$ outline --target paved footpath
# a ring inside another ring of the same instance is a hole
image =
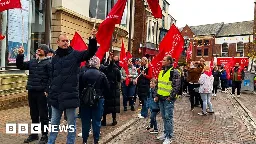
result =
[[[212,100],[214,108],[215,114],[206,116],[200,116],[196,113],[200,112],[200,108],[196,108],[193,112],[190,111],[190,107],[188,97],[184,97],[176,101],[175,105],[174,124],[174,134],[173,143],[176,144],[256,144],[255,137],[256,136],[252,135],[254,129],[251,124],[247,117],[248,117],[244,111],[239,105],[235,99],[225,94],[220,94]],[[147,131],[145,129],[149,122],[149,119],[139,119],[136,123],[116,137],[109,142],[109,144],[159,144],[163,141],[156,140],[156,134],[151,134]],[[163,124],[160,116],[158,116],[158,121],[159,127],[162,132]]]
[[[190,107],[188,97],[184,97],[176,101],[175,106],[174,124],[175,135],[173,144],[256,144],[254,134],[256,128],[250,116],[240,104],[237,100],[225,94],[220,94],[212,100],[215,112],[214,115],[205,116],[205,117],[197,115],[201,108],[197,108],[192,112],[190,111]],[[102,127],[101,142],[108,141],[108,144],[159,144],[162,142],[155,139],[156,135],[148,133],[145,129],[149,121],[148,119],[140,119],[136,118],[137,114],[134,112],[129,111],[125,112],[122,111],[122,113],[118,115],[118,125],[113,127],[112,126]],[[30,123],[31,121],[29,115],[29,107],[23,107],[5,110],[0,111],[0,144],[22,144],[27,135],[13,135],[5,134],[5,123]],[[60,133],[55,144],[65,144],[66,137],[66,133]],[[77,121],[78,128],[77,133],[81,132],[81,123],[79,119]],[[158,120],[159,128],[162,130],[161,118],[159,115]],[[82,144],[82,138],[77,138],[76,144]],[[108,117],[108,124],[112,123],[110,114]],[[90,136],[89,144],[92,144],[92,136]],[[250,107],[249,101],[246,106]],[[125,131],[122,131],[123,127]],[[31,144],[38,143],[36,142]]]

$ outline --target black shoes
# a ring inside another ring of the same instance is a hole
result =
[[[48,140],[48,136],[47,135],[43,135],[40,140],[38,144],[47,144]]]
[[[127,111],[127,107],[124,107],[124,111]]]
[[[135,110],[134,106],[131,106],[131,111],[135,111]]]
[[[33,134],[29,135],[29,137],[23,141],[25,142],[23,143],[29,143],[35,141],[39,139],[38,135],[31,135]]]
[[[101,121],[101,126],[106,126],[106,121]]]
[[[117,125],[117,123],[116,119],[114,119],[112,125],[113,126]]]

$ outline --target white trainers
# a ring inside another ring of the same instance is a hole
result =
[[[216,94],[212,95],[216,97],[217,95]]]
[[[142,119],[146,118],[140,115],[138,115],[138,118]]]
[[[165,144],[171,144],[171,142],[172,142],[170,138],[165,138],[164,142],[162,143]]]
[[[238,95],[237,94],[237,98],[240,98],[242,96]]]
[[[165,134],[163,132],[161,135],[156,138],[159,140],[165,140]]]
[[[78,137],[82,137],[82,133],[80,133],[79,132]]]

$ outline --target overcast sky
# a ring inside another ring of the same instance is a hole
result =
[[[254,16],[254,0],[168,0],[170,4],[170,6],[169,10],[171,15],[177,20],[177,24],[176,24],[179,28],[183,27],[187,24],[190,26],[194,26],[199,25],[216,23],[223,22],[228,23],[233,22],[246,21],[253,20]]]

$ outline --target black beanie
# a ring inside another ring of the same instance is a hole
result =
[[[41,44],[41,46],[40,44],[38,48],[42,49],[45,53],[46,56],[48,54],[50,49],[49,49],[48,45],[45,44]]]

